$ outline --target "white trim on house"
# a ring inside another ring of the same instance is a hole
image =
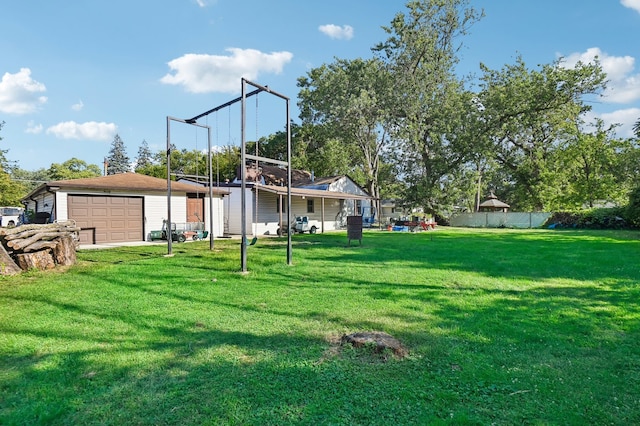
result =
[[[64,181],[50,182],[42,185],[33,191],[22,200],[26,209],[35,213],[45,212],[50,214],[50,221],[64,221],[69,219],[68,212],[68,195],[135,197],[143,197],[143,238],[148,239],[152,230],[162,230],[163,221],[168,215],[167,192],[160,189],[140,189],[110,188],[101,180],[101,188],[91,188],[92,179],[80,180],[83,185],[73,185],[74,181]],[[214,237],[221,237],[224,233],[224,226],[223,219],[224,213],[222,197],[228,194],[223,191],[216,191],[213,195],[212,204],[207,193],[204,197],[205,229]],[[186,223],[187,217],[187,202],[188,194],[192,190],[183,185],[179,190],[172,189],[171,204],[171,214],[173,223]],[[210,229],[210,205],[213,204],[213,230]],[[151,182],[157,184],[162,180],[158,179]],[[59,182],[65,185],[57,185]],[[193,193],[197,192],[194,187]],[[94,179],[105,179],[104,177]]]
[[[291,188],[292,202],[290,217],[290,225],[295,226],[295,216],[308,216],[310,226],[315,226],[318,232],[323,232],[342,229],[346,226],[346,218],[350,215],[360,215],[364,209],[373,205],[371,197],[362,191],[346,187],[358,193],[353,194],[328,190],[297,188]],[[287,188],[278,186],[255,184],[249,181],[246,185],[246,229],[247,235],[277,235],[282,224],[282,229],[287,227],[287,215],[285,210],[280,214],[278,207],[279,199],[283,200],[281,204],[286,207],[287,201]],[[231,194],[224,199],[225,218],[228,222],[228,233],[237,235],[241,233],[241,187],[235,184],[224,186]],[[309,211],[309,201],[313,202],[313,211]],[[256,217],[256,193],[257,195],[258,211]]]
[[[348,176],[338,176],[305,183],[291,188],[292,200],[290,223],[294,227],[296,216],[308,216],[310,226],[315,226],[318,232],[337,230],[346,227],[347,216],[358,215],[370,216],[374,206],[374,199]],[[282,203],[286,209],[287,199],[287,186],[267,185],[250,181],[246,185],[246,216],[245,227],[247,235],[277,235],[281,226],[286,229],[287,223],[286,211],[280,214],[278,210],[278,199],[282,198]],[[242,234],[241,183],[235,183],[216,184],[218,190],[222,189],[230,193],[223,201],[224,233],[232,235]],[[202,181],[196,182],[185,177],[178,182],[205,187],[206,182]],[[311,199],[313,203],[313,212],[308,212],[308,203]],[[256,190],[257,192],[258,211],[256,217]]]

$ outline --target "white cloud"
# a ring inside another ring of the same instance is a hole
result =
[[[34,121],[29,121],[27,124],[27,129],[26,127],[25,133],[35,134],[39,134],[43,132],[43,128],[42,124],[37,124],[36,125]]]
[[[616,130],[616,134],[620,137],[627,138],[634,137],[633,126],[640,116],[640,108],[630,108],[618,110],[610,113],[603,113],[598,116],[603,120],[606,125],[619,124],[621,125]]]
[[[80,111],[83,109],[84,105],[82,101],[83,100],[78,100],[80,101],[76,103],[71,106],[71,109],[75,111]]]
[[[640,0],[621,0],[621,4],[626,7],[632,9],[640,13]]]
[[[46,129],[46,133],[55,135],[57,138],[64,139],[78,139],[102,141],[109,141],[117,132],[117,127],[114,123],[94,122],[77,123],[73,121],[66,122],[62,122]]]
[[[5,73],[0,82],[0,112],[12,114],[27,114],[37,111],[38,107],[45,103],[48,99],[44,96],[39,95],[47,90],[45,85],[32,79],[30,68],[21,68],[19,72],[15,74]]]
[[[186,54],[169,62],[168,66],[173,72],[166,75],[159,80],[164,84],[183,85],[188,92],[197,93],[207,93],[212,92],[235,93],[240,92],[240,78],[243,77],[249,80],[254,80],[262,73],[271,73],[280,74],[285,64],[291,61],[293,54],[285,51],[280,52],[264,53],[257,50],[249,49],[230,48],[225,50],[231,52],[229,56],[198,54]]]
[[[578,61],[585,63],[591,63],[598,57],[603,70],[606,74],[609,81],[604,96],[604,101],[623,104],[633,102],[640,99],[640,73],[633,74],[635,65],[635,58],[628,56],[611,56],[596,47],[587,49],[584,53],[573,53],[565,58],[565,66],[570,67],[575,66]]]
[[[341,27],[337,25],[332,24],[328,24],[319,26],[319,31],[333,39],[339,39],[350,40],[354,35],[354,30],[352,26],[346,25]]]

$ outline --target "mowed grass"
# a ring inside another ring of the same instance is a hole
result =
[[[521,230],[469,230],[441,228],[434,232],[408,233],[365,231],[361,247],[357,241],[348,247],[346,233],[294,235],[293,265],[286,265],[286,239],[264,238],[247,250],[249,274],[240,273],[239,241],[219,240],[211,252],[207,241],[172,245],[174,257],[166,257],[166,245],[79,251],[77,265],[66,271],[29,272],[17,277],[0,278],[0,424],[156,425],[169,424],[312,425],[509,424],[640,424],[640,236],[637,232]],[[401,340],[410,354],[401,360],[366,348],[359,350],[339,345],[342,334],[373,330],[386,332]]]

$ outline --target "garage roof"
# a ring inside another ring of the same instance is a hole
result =
[[[90,178],[50,181],[41,185],[28,194],[24,199],[28,199],[31,196],[43,190],[51,190],[59,188],[64,189],[86,189],[109,190],[132,191],[167,192],[167,180],[163,179],[131,172],[117,174]],[[192,185],[178,182],[171,182],[171,191],[188,193],[201,192],[206,191],[200,191]],[[229,195],[228,191],[213,187],[212,192],[216,195]]]

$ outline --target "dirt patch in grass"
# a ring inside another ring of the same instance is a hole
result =
[[[408,355],[408,351],[399,340],[384,332],[376,331],[364,331],[342,336],[341,341],[341,345],[350,345],[357,349],[363,349],[368,350],[376,354],[383,354],[386,352],[391,352],[396,358],[401,359]]]

